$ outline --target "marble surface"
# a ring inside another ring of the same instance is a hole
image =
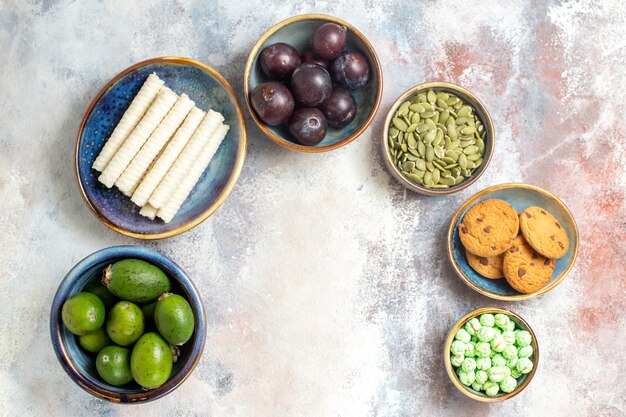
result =
[[[0,255],[0,416],[355,416],[624,416],[626,410],[625,369],[622,349],[626,319],[626,180],[625,99],[621,90],[626,83],[626,11],[621,0],[579,1],[522,0],[517,2],[436,0],[419,2],[384,0],[285,2],[129,1],[5,0],[0,3]],[[286,17],[307,12],[325,12],[348,20],[368,36],[380,55],[386,80],[383,103],[376,121],[355,143],[325,155],[306,155],[279,148],[249,123],[249,149],[242,175],[230,198],[209,220],[187,234],[157,242],[142,242],[116,234],[98,222],[81,199],[72,171],[73,145],[82,114],[100,87],[118,72],[140,60],[163,55],[189,56],[218,68],[241,95],[243,68],[248,52],[265,29]],[[99,248],[125,243],[145,245],[166,253],[188,271],[202,292],[209,325],[205,352],[192,377],[175,392],[157,402],[136,406],[120,406],[97,400],[72,383],[55,359],[48,335],[49,308],[57,286],[67,271],[80,259]],[[488,186],[512,180],[536,184],[562,197],[578,221],[581,239],[579,259],[564,283],[540,298],[516,303],[496,302],[470,291],[454,274],[445,255],[444,230],[457,207],[472,194]],[[485,175],[469,189],[451,197],[425,198],[403,190],[384,169],[378,145],[385,112],[398,95],[413,85],[430,80],[446,80],[464,85],[482,98],[492,113],[498,138],[494,159]],[[522,394],[504,403],[485,405],[463,397],[448,380],[443,366],[442,345],[449,327],[467,311],[490,305],[507,306],[524,316],[538,334],[542,357],[535,379]]]

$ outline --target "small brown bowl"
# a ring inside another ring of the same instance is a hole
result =
[[[539,349],[536,336],[529,324],[519,315],[507,309],[495,307],[485,307],[469,313],[460,319],[451,329],[446,339],[444,347],[444,355],[445,367],[448,375],[452,382],[459,391],[468,397],[478,401],[491,403],[503,401],[513,397],[526,388],[534,376],[539,362]],[[450,360],[450,351],[451,345],[458,330],[468,321],[485,313],[497,314],[500,313],[508,316],[521,328],[529,332],[532,338],[531,345],[533,348],[533,353],[530,358],[533,363],[533,367],[531,371],[519,378],[517,387],[511,393],[501,393],[492,397],[462,384],[454,370]]]
[[[356,139],[369,126],[378,110],[382,98],[383,80],[381,65],[373,47],[364,35],[349,23],[332,16],[317,14],[306,14],[292,17],[277,24],[264,33],[254,46],[250,53],[245,67],[244,82],[244,93],[249,112],[256,125],[272,140],[282,146],[293,150],[310,153],[316,153],[334,150],[344,146]],[[370,77],[368,82],[365,86],[352,91],[357,103],[357,113],[355,118],[348,126],[341,128],[333,128],[329,126],[326,136],[319,145],[307,146],[297,143],[288,130],[287,125],[271,126],[264,123],[257,115],[252,106],[250,95],[251,91],[259,84],[268,80],[262,72],[259,63],[259,56],[264,47],[280,41],[289,44],[301,52],[309,44],[312,33],[321,25],[330,22],[347,27],[347,38],[346,49],[360,52],[368,59],[370,67]]]
[[[455,193],[468,187],[474,183],[481,176],[488,166],[494,151],[495,143],[495,133],[492,120],[489,113],[483,103],[474,94],[463,88],[454,84],[443,82],[430,82],[419,85],[408,90],[399,97],[391,107],[385,120],[382,136],[382,140],[383,158],[390,172],[400,183],[408,189],[426,195],[443,195]],[[389,129],[393,118],[400,105],[411,97],[417,94],[431,89],[436,92],[446,92],[451,93],[457,96],[473,107],[478,117],[486,130],[485,145],[485,150],[482,164],[473,172],[471,176],[462,182],[445,189],[432,189],[416,183],[407,178],[404,174],[394,163],[392,157],[388,139],[389,135]]]

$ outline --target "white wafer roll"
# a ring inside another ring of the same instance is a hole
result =
[[[151,205],[157,208],[164,206],[170,199],[173,193],[190,169],[194,162],[202,151],[213,133],[222,122],[224,120],[222,115],[212,110],[209,110],[200,125],[161,182],[148,200]]]
[[[174,105],[147,140],[116,182],[114,183],[126,196],[131,196],[144,176],[150,165],[181,124],[195,103],[184,94],[179,97]]]
[[[164,220],[165,223],[169,223],[176,214],[189,195],[203,173],[206,169],[229,130],[229,126],[222,124],[217,129],[211,136],[209,141],[204,148],[192,166],[190,170],[181,182],[166,205],[158,209],[157,216]]]
[[[165,83],[153,72],[148,77],[124,114],[105,144],[105,145],[91,167],[100,172],[104,170],[114,155],[137,125]]]
[[[142,119],[117,152],[99,177],[98,180],[110,189],[146,141],[174,104],[178,96],[173,91],[166,87],[162,87],[158,96],[150,106]]]
[[[149,204],[145,204],[141,209],[139,213],[143,216],[149,218],[150,220],[154,220],[158,209],[155,208]]]
[[[162,153],[155,162],[141,181],[133,194],[131,200],[139,206],[145,206],[148,200],[163,178],[174,163],[183,149],[198,127],[205,116],[205,112],[195,106],[188,115],[174,136],[167,145]]]

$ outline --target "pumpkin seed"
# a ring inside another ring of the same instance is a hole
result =
[[[406,171],[412,171],[415,167],[415,163],[411,161],[406,161],[408,162],[404,162],[403,165],[402,169]]]
[[[395,139],[398,135],[400,133],[398,129],[394,127],[391,127],[389,130],[389,135],[393,138]]]
[[[466,117],[470,115],[472,111],[472,108],[466,105],[466,106],[461,107],[457,113],[458,117]]]
[[[417,144],[417,143],[413,134],[414,133],[410,133],[407,137],[407,144],[409,149],[413,149],[416,148]]]
[[[436,105],[440,108],[444,110],[447,110],[448,106],[444,100],[438,98],[436,101]]]
[[[408,128],[408,127],[407,123],[403,120],[397,117],[396,117],[392,119],[392,121],[393,125],[400,131],[405,132]]]
[[[476,144],[474,143],[476,142],[472,139],[468,140],[461,140],[459,146],[462,148],[464,148],[468,146]]]
[[[407,152],[407,150],[408,148],[406,143],[402,143],[401,145],[401,149],[403,152]]]
[[[440,174],[441,174],[439,169],[435,169],[432,173],[432,182],[436,184],[437,183],[439,182],[440,178]]]
[[[411,153],[410,153],[405,154],[405,155],[408,161],[412,161],[414,162],[418,160],[418,156],[416,156]],[[408,150],[411,151],[411,149]]]
[[[426,161],[423,159],[418,159],[419,160],[415,161],[416,163],[416,168],[422,171],[426,171]]]
[[[415,183],[420,184],[422,184],[422,179],[417,175],[413,173],[408,173],[404,175],[407,177],[407,178]]]
[[[432,182],[433,174],[430,172],[426,172],[423,178],[424,184],[427,184]]]
[[[435,168],[433,164],[433,162],[429,162],[431,161],[427,162],[426,163],[426,167],[427,171],[432,172],[433,172]]]
[[[420,104],[422,105],[422,106],[425,110],[426,111],[433,111],[434,109],[434,107],[429,103],[425,102]]]
[[[420,141],[417,145],[417,149],[420,156],[425,157],[425,155],[426,147],[424,143]]]
[[[478,152],[478,147],[474,145],[470,145],[472,146],[468,146],[463,149],[463,152],[467,155],[473,154]]]
[[[398,110],[398,114],[403,115],[404,115],[408,114],[410,103],[411,102],[405,102],[401,104]]]
[[[425,156],[427,161],[432,161],[434,158],[434,149],[430,144],[426,147],[426,151]]]
[[[418,124],[420,120],[420,116],[419,113],[413,113],[411,117],[411,123],[414,124]]]
[[[445,151],[443,147],[441,146],[435,146],[434,148],[434,152],[437,157],[437,158],[441,158],[445,155]]]
[[[442,184],[434,184],[430,185],[430,188],[437,189],[445,189],[449,188],[448,185]]]
[[[474,126],[467,126],[460,130],[463,135],[473,135],[476,131],[476,130]]]
[[[456,125],[452,124],[448,124],[447,127],[447,133],[451,140],[456,140],[458,136],[457,134]],[[451,120],[455,120],[453,119],[448,119]]]
[[[446,101],[447,105],[449,106],[453,106],[459,102],[460,100],[458,97],[454,96],[450,96]]]
[[[411,133],[415,131],[419,125],[416,123],[409,125],[406,131],[407,133]]]
[[[466,117],[457,117],[455,120],[455,122],[457,126],[464,125],[468,123],[468,118]]]
[[[435,114],[435,112],[433,111],[426,111],[422,113],[421,113],[420,117],[423,118],[432,118]]]
[[[440,170],[444,170],[443,166],[437,161],[433,160],[432,163],[434,168],[436,168]]]
[[[433,104],[435,103],[437,98],[435,94],[432,90],[429,90],[427,94],[427,99],[429,103]]]
[[[395,141],[394,143],[393,139],[389,138],[389,141],[388,139],[390,149],[393,150],[395,146]]]
[[[429,143],[430,143],[435,139],[437,131],[433,130],[431,130],[426,134],[424,138],[424,142]]]
[[[455,180],[453,177],[449,176],[443,176],[445,177],[441,177],[439,181],[440,184],[450,186],[455,185]]]
[[[460,168],[461,166],[461,169],[466,169],[467,167],[467,157],[465,154],[461,154],[459,157],[458,162]]]
[[[482,157],[481,156],[479,153],[475,153],[467,155],[467,159],[470,161],[475,161]]]
[[[451,150],[447,150],[445,153],[445,156],[449,158],[452,162],[456,162],[458,160],[459,156],[457,153]]]

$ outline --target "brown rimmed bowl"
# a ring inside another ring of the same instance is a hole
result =
[[[471,312],[466,315],[456,322],[449,332],[444,345],[444,361],[447,374],[454,385],[461,393],[470,398],[478,401],[491,403],[503,401],[513,397],[525,389],[531,381],[535,374],[539,361],[539,349],[536,336],[529,324],[519,315],[507,309],[495,307],[486,307]],[[461,383],[450,361],[450,347],[458,330],[469,320],[487,313],[496,314],[500,313],[509,316],[516,324],[520,328],[529,332],[532,338],[531,344],[533,348],[533,354],[529,358],[533,363],[533,368],[529,373],[524,375],[519,378],[517,387],[510,393],[505,393],[501,392],[495,396],[488,396],[483,392],[476,391],[471,387],[466,386]]]
[[[399,97],[391,107],[385,119],[381,142],[383,157],[388,169],[395,179],[408,189],[421,194],[433,196],[451,194],[463,190],[477,181],[487,168],[493,155],[495,144],[495,133],[491,117],[482,101],[472,93],[464,88],[448,82],[429,82],[414,87],[408,90]],[[393,118],[401,104],[412,97],[420,93],[433,89],[434,92],[445,92],[454,94],[472,107],[485,128],[486,133],[485,140],[485,150],[482,164],[473,172],[471,176],[462,182],[443,189],[435,189],[426,187],[413,181],[406,176],[399,167],[394,164],[389,143],[389,131]]]
[[[250,53],[245,67],[244,82],[244,93],[249,112],[253,120],[266,136],[278,144],[289,149],[310,153],[316,153],[334,150],[350,143],[362,134],[372,121],[378,110],[382,96],[383,80],[381,65],[373,47],[364,35],[351,24],[336,17],[319,14],[305,14],[292,17],[277,24],[264,33],[254,46]],[[265,47],[278,42],[283,42],[291,45],[301,52],[309,45],[311,35],[318,27],[327,22],[332,22],[348,28],[346,50],[354,50],[360,52],[368,59],[370,66],[370,79],[365,86],[351,91],[355,98],[358,110],[355,118],[348,126],[338,129],[329,126],[326,136],[321,143],[314,146],[306,146],[298,143],[289,132],[286,125],[270,126],[264,123],[257,115],[252,106],[250,99],[250,93],[259,84],[269,80],[262,72],[258,61],[260,53]]]
[[[579,245],[579,235],[577,225],[571,212],[561,200],[549,192],[539,187],[531,185],[518,183],[509,183],[493,186],[478,192],[461,205],[451,220],[447,236],[447,249],[448,257],[455,272],[464,283],[481,294],[494,299],[506,301],[517,301],[532,298],[546,293],[561,283],[573,266],[577,256]],[[475,204],[486,199],[501,199],[510,204],[518,213],[530,206],[539,206],[551,213],[559,222],[567,234],[570,242],[568,252],[560,258],[555,260],[555,266],[551,280],[542,288],[532,293],[524,294],[513,289],[504,278],[498,279],[489,279],[481,276],[472,269],[467,260],[464,248],[458,235],[458,227],[467,211]]]

